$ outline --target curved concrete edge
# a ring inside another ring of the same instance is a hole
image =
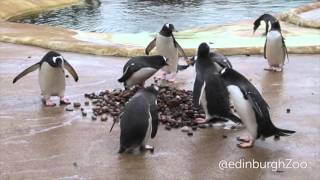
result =
[[[311,20],[305,19],[299,16],[299,14],[300,14],[320,8],[320,2],[316,2],[314,3],[313,3],[293,9],[287,12],[285,12],[279,15],[279,17],[282,21],[286,21],[294,24],[300,26],[314,28],[320,28],[320,20]]]
[[[84,1],[82,0],[49,0],[51,1],[45,0],[36,0],[38,1],[30,0],[25,0],[17,2],[17,0],[3,0],[5,1],[0,1],[0,20],[6,20],[19,18],[30,15],[39,13],[45,11],[47,11],[51,9],[60,8],[71,5],[75,4],[79,4]]]

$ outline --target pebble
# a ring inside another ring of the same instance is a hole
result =
[[[67,111],[73,111],[74,110],[73,107],[69,106],[68,106],[64,109]]]
[[[170,125],[166,125],[165,128],[167,130],[171,130],[171,126]]]
[[[87,113],[83,111],[82,114],[83,117],[86,117],[87,115]]]
[[[97,119],[97,118],[94,114],[93,116],[91,116],[92,121],[98,120]]]
[[[107,121],[108,119],[107,114],[103,114],[101,117],[101,121]]]
[[[183,126],[181,129],[182,132],[189,132],[190,130],[191,129],[187,126]]]
[[[69,78],[69,75],[67,74],[64,76],[67,78]]]
[[[86,101],[84,102],[85,106],[89,106],[89,101]]]
[[[197,126],[192,126],[192,130],[195,131],[197,130]]]
[[[290,107],[289,109],[288,107],[286,110],[287,113],[290,113],[291,111]]]
[[[186,134],[189,136],[193,136],[193,131],[192,133],[191,131]]]
[[[203,129],[208,127],[208,125],[206,124],[199,124],[198,127]]]
[[[78,102],[74,102],[73,105],[73,107],[78,108],[81,106],[81,103]]]
[[[224,139],[227,138],[227,135],[222,135],[222,136]]]

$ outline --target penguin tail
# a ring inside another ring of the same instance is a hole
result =
[[[119,82],[121,83],[125,81],[123,77],[122,77],[118,79],[118,83]]]
[[[296,132],[296,131],[289,130],[283,129],[279,129],[278,127],[279,135],[282,136],[287,136]]]
[[[190,66],[188,65],[178,65],[177,70],[178,71],[182,71],[188,68]]]
[[[120,146],[120,148],[118,152],[120,154],[124,153],[126,149],[122,146]]]

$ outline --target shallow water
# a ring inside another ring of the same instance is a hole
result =
[[[298,6],[313,2],[312,0],[228,0],[160,0],[101,0],[101,4],[89,3],[85,5],[68,7],[63,9],[50,11],[21,20],[19,22],[38,24],[45,24],[64,27],[77,30],[100,32],[126,32],[131,33],[144,32],[158,32],[164,23],[173,23],[178,30],[182,30],[197,27],[205,26],[213,24],[223,24],[236,22],[247,19],[253,19],[264,13],[276,14]],[[96,1],[94,0],[86,0],[89,1]]]

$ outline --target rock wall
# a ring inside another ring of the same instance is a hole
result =
[[[49,9],[54,8],[61,7],[73,4],[81,3],[83,1],[81,0],[1,0],[0,3],[0,20],[7,20],[11,18],[16,18],[20,16],[23,16],[41,12],[41,11],[45,11]]]

